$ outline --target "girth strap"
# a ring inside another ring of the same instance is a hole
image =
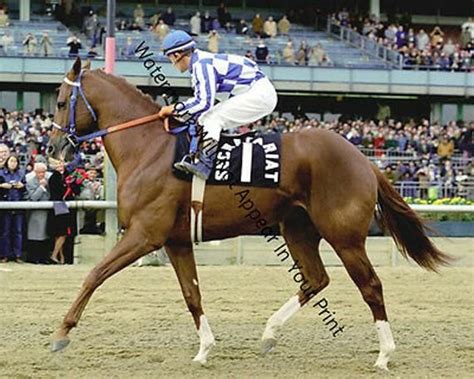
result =
[[[205,189],[206,181],[194,175],[192,181],[191,203],[190,216],[190,223],[191,241],[196,244],[202,241],[202,224],[203,204]]]

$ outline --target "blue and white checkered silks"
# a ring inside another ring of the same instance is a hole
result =
[[[246,93],[255,82],[265,77],[264,73],[260,70],[256,63],[246,57],[229,54],[214,54],[196,49],[191,58],[190,70],[192,74],[192,85],[194,89],[194,97],[184,102],[184,106],[179,108],[179,114],[182,115],[188,114],[197,118],[212,108],[216,99],[222,102],[234,97]]]

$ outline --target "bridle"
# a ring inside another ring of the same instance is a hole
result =
[[[72,86],[72,93],[70,98],[69,111],[69,122],[67,126],[63,127],[54,122],[53,121],[52,126],[66,134],[66,138],[71,145],[76,149],[84,141],[98,137],[97,132],[90,133],[83,136],[78,136],[76,132],[76,107],[78,98],[78,94],[81,96],[94,122],[97,123],[97,115],[87,99],[83,90],[81,82],[84,71],[83,69],[74,81],[72,81],[66,77],[62,80],[68,85]]]

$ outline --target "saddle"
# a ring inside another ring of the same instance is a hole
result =
[[[240,186],[261,187],[266,188],[279,186],[281,137],[279,133],[267,133],[263,134],[256,131],[251,131],[240,134],[222,134],[218,145],[216,160],[207,183],[213,185],[224,185],[235,184]],[[185,155],[196,152],[192,147],[192,137],[184,132],[177,134],[174,162],[180,162]],[[173,168],[173,174],[181,180],[192,181],[192,175]]]
[[[252,187],[271,188],[278,187],[280,178],[281,135],[277,133],[259,133],[257,130],[239,134],[227,133],[222,133],[218,146],[216,160],[210,176],[207,182],[195,176],[176,169],[172,166],[173,174],[179,179],[192,182],[191,201],[191,240],[196,244],[202,241],[202,215],[204,194],[206,184],[215,185],[232,185]],[[176,144],[174,160],[172,164],[180,162],[185,155],[195,153],[199,143],[196,139],[196,133],[188,127],[186,128],[175,120],[172,124],[176,126],[175,130],[181,130],[176,135]]]

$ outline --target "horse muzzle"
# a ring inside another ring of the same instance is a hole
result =
[[[77,145],[73,139],[69,136],[58,136],[51,139],[47,146],[46,153],[47,157],[50,162],[59,161],[69,162],[73,160]]]

